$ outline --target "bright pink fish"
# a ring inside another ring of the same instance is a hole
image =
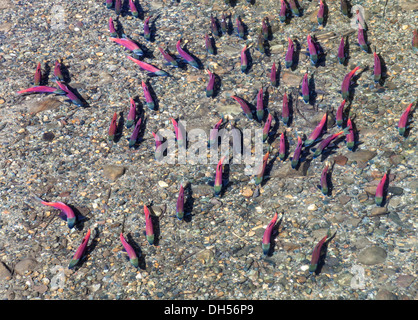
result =
[[[155,106],[155,104],[151,95],[148,86],[144,83],[146,82],[142,81],[142,86],[144,94],[144,95],[146,102],[147,105],[150,110],[154,110]]]
[[[343,111],[346,101],[345,99],[344,99],[337,110],[336,115],[336,122],[339,128],[340,127],[341,127],[343,123]]]
[[[288,47],[287,52],[285,58],[285,66],[286,68],[290,68],[293,64],[293,63],[294,45],[292,40],[288,36]]]
[[[398,123],[398,130],[400,135],[404,136],[408,120],[408,118],[412,105],[412,103],[411,103],[402,114]]]
[[[251,110],[247,103],[242,99],[236,96],[232,96],[230,97],[237,101],[240,105],[242,109],[245,114],[249,119],[253,119],[252,111]]]
[[[264,233],[262,243],[262,247],[263,253],[264,255],[268,255],[271,245],[271,236],[273,228],[275,225],[277,221],[278,216],[277,212],[276,212],[273,218],[268,225]]]
[[[135,251],[131,245],[127,243],[127,242],[124,237],[122,231],[120,234],[120,240],[129,257],[130,262],[133,266],[137,268],[139,264],[138,257]]]
[[[115,112],[112,119],[109,129],[108,133],[108,137],[109,141],[113,141],[114,139],[115,134],[117,129],[117,113]]]
[[[46,86],[37,86],[33,87],[19,91],[18,90],[17,94],[39,93],[50,93],[59,94],[61,95],[66,93],[66,92],[60,89],[55,88]]]
[[[142,69],[150,72],[150,75],[164,76],[168,76],[168,74],[166,72],[159,69],[149,64],[142,61],[136,59],[130,56],[127,56],[130,60],[136,63]]]
[[[137,44],[133,41],[127,38],[115,38],[111,37],[110,40],[115,42],[123,46],[134,53],[134,54],[138,56],[142,56],[144,54],[143,52]]]
[[[151,246],[154,242],[154,234],[153,225],[151,217],[150,212],[146,205],[144,205],[145,222],[146,226],[146,236],[147,240]]]
[[[91,231],[89,228],[86,235],[83,239],[82,242],[76,251],[72,259],[71,260],[69,265],[68,268],[71,269],[77,264],[82,257],[84,253],[90,237]]]
[[[349,88],[351,80],[357,70],[360,69],[360,66],[357,66],[344,77],[341,88],[342,98],[344,99],[348,99],[349,93]]]
[[[181,39],[177,41],[176,48],[180,56],[188,63],[193,67],[197,69],[199,69],[198,63],[197,62],[194,58],[181,48]]]
[[[136,115],[136,106],[135,102],[132,97],[129,97],[130,101],[130,109],[127,118],[126,127],[129,128],[133,125]]]
[[[304,143],[305,147],[312,145],[322,132],[324,127],[327,120],[327,113],[325,113],[320,122],[309,137]]]
[[[112,17],[110,17],[109,20],[108,24],[110,35],[112,38],[116,38],[117,37],[117,33],[115,29],[114,24]]]
[[[309,272],[312,273],[316,271],[320,256],[322,247],[326,241],[329,236],[330,236],[328,231],[328,234],[320,240],[313,250],[311,261],[309,268]]]
[[[67,98],[69,98],[72,102],[73,103],[78,106],[83,106],[83,102],[65,85],[61,82],[60,81],[56,81],[57,85],[59,86],[61,90],[65,91]]]
[[[270,130],[272,120],[272,116],[269,112],[267,119],[267,120],[263,128],[263,142],[266,141]]]
[[[387,177],[387,173],[385,173],[383,177],[380,181],[376,189],[375,198],[375,202],[377,206],[381,206],[382,205],[385,191]]]
[[[223,156],[220,160],[217,165],[216,172],[215,180],[214,185],[214,190],[215,196],[218,196],[220,193],[222,189],[222,173],[223,161],[224,161],[226,156]]]
[[[54,76],[56,81],[64,81],[64,77],[62,73],[61,66],[61,62],[60,64],[57,60],[55,63],[54,70]]]
[[[150,41],[151,35],[149,24],[149,21],[152,16],[150,16],[146,18],[144,22],[144,36],[147,41]]]
[[[67,205],[61,202],[49,202],[45,201],[38,197],[34,197],[40,201],[43,205],[50,206],[61,211],[66,216],[67,224],[70,229],[74,227],[76,221],[76,217],[73,210]]]
[[[257,97],[256,114],[259,121],[262,121],[264,116],[264,112],[263,97],[263,90],[261,87],[258,92]]]

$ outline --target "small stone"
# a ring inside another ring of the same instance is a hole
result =
[[[334,162],[339,165],[342,166],[343,166],[347,163],[348,159],[347,157],[340,155],[334,157]]]
[[[394,154],[389,157],[389,162],[394,165],[399,165],[403,160],[404,162],[405,158],[403,155],[395,154]]]
[[[34,270],[38,264],[38,263],[35,259],[31,258],[25,258],[17,263],[14,268],[14,271],[19,274],[23,276],[26,272],[30,272]]]
[[[169,186],[166,182],[162,181],[158,181],[159,186],[162,188],[167,188]]]
[[[374,158],[377,154],[377,152],[376,151],[364,150],[357,150],[356,152],[352,152],[347,154],[346,155],[348,159],[348,164],[355,163],[353,162],[360,163],[366,163],[370,160]]]
[[[121,166],[113,165],[105,165],[107,166],[103,167],[103,172],[105,177],[114,181],[118,179],[120,177],[125,173],[125,167]]]
[[[345,195],[342,195],[338,197],[338,199],[341,205],[344,205],[348,203],[351,199],[349,196]]]
[[[415,278],[413,275],[401,275],[396,279],[396,283],[399,287],[406,288],[408,287],[414,282]]]
[[[206,264],[212,261],[214,256],[214,252],[209,249],[205,249],[196,254],[196,258],[204,264]]]
[[[285,85],[290,86],[298,86],[301,81],[302,77],[286,71],[283,74],[282,80]]]
[[[376,295],[376,300],[398,300],[397,296],[388,290],[386,289],[379,289],[379,290]]]
[[[307,207],[307,208],[309,211],[313,211],[317,210],[317,206],[314,204],[312,204]]]
[[[377,216],[384,215],[388,213],[388,209],[385,207],[374,207],[371,212],[371,216]]]
[[[11,279],[12,275],[12,274],[8,267],[2,262],[0,262],[0,281],[1,279],[5,279],[7,280]]]
[[[55,109],[61,105],[61,101],[56,98],[49,98],[39,101],[34,101],[29,104],[28,108],[28,112],[36,114],[42,111]]]
[[[249,198],[250,197],[253,195],[253,192],[251,188],[250,187],[246,187],[246,189],[245,187],[241,194],[245,197]]]
[[[55,137],[54,133],[52,132],[45,132],[42,137],[43,140],[50,142],[52,142],[52,141]]]
[[[368,265],[372,265],[379,264],[383,263],[386,259],[387,255],[386,251],[382,248],[377,246],[371,246],[361,251],[358,256],[358,261],[363,264]]]

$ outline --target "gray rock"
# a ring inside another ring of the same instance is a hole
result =
[[[376,300],[396,300],[398,299],[397,296],[388,290],[386,289],[379,289],[378,293],[376,295]]]
[[[358,261],[363,264],[368,265],[372,265],[379,264],[383,263],[386,259],[387,255],[386,251],[382,248],[377,246],[371,246],[361,251],[358,256]]]
[[[413,275],[401,275],[396,279],[396,283],[399,287],[406,288],[408,287],[414,282],[415,278]]]
[[[103,167],[103,173],[105,177],[114,181],[118,179],[120,177],[125,173],[125,167],[121,166],[111,165],[107,165]]]
[[[7,279],[6,280],[11,278],[12,274],[8,267],[2,262],[0,262],[0,280],[5,279]]]
[[[355,162],[359,163],[365,163],[374,158],[377,154],[377,152],[376,151],[362,150],[358,150],[358,151],[345,154],[345,155],[348,159],[348,164],[351,164]]]
[[[17,263],[14,268],[14,270],[17,274],[22,275],[23,275],[27,272],[31,272],[31,271],[35,270],[35,269],[39,263],[33,258],[25,258]]]

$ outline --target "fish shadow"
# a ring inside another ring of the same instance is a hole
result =
[[[133,1],[138,12],[138,19],[143,20],[144,20],[145,16],[144,15],[144,11],[139,1],[140,0],[135,0]],[[129,0],[128,1],[129,3]]]
[[[114,142],[117,143],[119,142],[122,137],[123,133],[123,129],[125,121],[124,116],[124,114],[122,110],[119,114],[119,117],[117,127],[114,138]]]
[[[264,119],[264,121],[266,120],[268,116],[268,112],[266,112],[268,109],[269,104],[269,100],[270,94],[268,90],[266,90],[264,91],[263,100],[263,109],[264,113],[263,115],[263,119],[260,120],[260,124]]]
[[[299,41],[297,40],[293,40],[294,46],[296,50],[294,52],[292,58],[292,66],[290,67],[292,71],[295,71],[298,65],[299,65],[301,50],[301,45]]]
[[[328,21],[329,13],[329,8],[326,2],[324,1],[323,0],[324,8],[324,13],[322,26],[325,27],[326,27]]]
[[[278,68],[274,71],[276,71],[276,76],[274,80],[275,80],[276,84],[276,85],[272,87],[276,87],[276,88],[280,86],[280,77],[282,69],[281,63],[279,60],[276,68]]]
[[[308,103],[313,106],[314,106],[316,102],[317,94],[315,90],[315,83],[314,74],[311,74],[311,78],[310,76],[308,83],[309,93],[309,101]]]
[[[267,39],[265,40],[269,41],[273,40],[273,36],[272,27],[271,25],[268,16],[267,18],[266,16],[265,21],[267,28]]]
[[[134,148],[136,151],[143,140],[144,142],[144,134],[145,136],[147,118],[145,118],[139,117],[137,121],[141,120],[141,122],[139,132],[136,140],[134,145],[130,148]],[[131,138],[127,138],[128,142],[130,139]]]
[[[361,76],[362,74],[370,69],[369,66],[366,66],[362,71],[357,74],[356,74],[351,78],[348,93],[348,101],[352,101],[354,99],[355,89],[357,87],[358,87],[357,81]]]
[[[193,214],[192,215],[195,200],[193,197],[193,192],[190,182],[185,188],[184,190],[187,195],[184,204],[184,209],[185,213],[183,219],[184,221],[188,223],[191,222]]]
[[[274,163],[278,157],[276,153],[273,157],[266,165],[263,176],[263,179],[260,184],[260,187],[263,187],[271,178],[270,179],[270,174],[273,168]]]
[[[213,74],[215,78],[213,90],[213,94],[212,98],[215,98],[219,93],[221,89],[222,81],[219,75],[218,75],[214,73]]]
[[[49,64],[50,61],[47,61],[44,65],[43,71],[41,75],[40,84],[40,86],[47,86],[49,81],[49,77],[51,70],[51,68]]]
[[[71,82],[71,78],[68,66],[65,63],[61,62],[60,64],[60,68],[63,78],[64,82],[67,84]]]
[[[119,15],[117,18],[113,20],[116,24],[115,28],[116,30],[116,32],[119,38],[123,38],[125,35],[124,29],[122,24],[119,19]]]
[[[229,0],[229,4],[233,9],[237,4],[238,0]]]
[[[246,74],[247,74],[251,71],[253,64],[253,60],[249,50],[248,48],[245,52],[245,53],[247,60],[247,67],[243,73]]]
[[[315,43],[314,44],[317,50],[318,55],[318,59],[315,65],[315,67],[324,66],[325,68],[326,64],[326,57],[327,53],[325,52],[323,48],[320,44],[319,42],[315,41]]]
[[[387,65],[383,57],[379,54],[377,54],[380,60],[381,68],[381,78],[378,82],[379,85],[384,86],[384,84],[386,80],[388,77],[388,72],[387,74],[388,68],[387,70]]]
[[[288,96],[288,100],[289,118],[287,124],[284,124],[289,127],[290,127],[293,121],[294,117],[294,109],[293,104],[294,106],[294,101],[293,97],[291,93],[289,93]]]
[[[128,233],[126,237],[127,239],[127,241],[131,246],[135,252],[138,258],[138,268],[142,269],[140,270],[145,270],[146,268],[146,263],[145,258],[142,253],[142,251],[139,244],[133,239],[130,233]],[[129,261],[129,257],[126,255],[127,260]]]
[[[81,103],[81,107],[86,108],[90,107],[90,105],[79,93],[77,89],[75,89],[68,85],[66,85],[69,90],[79,99]],[[71,101],[70,99],[71,103],[74,103]]]
[[[416,107],[412,108],[411,106],[411,109],[409,113],[405,128],[405,131],[403,136],[405,139],[409,137],[412,129],[413,128],[412,124],[414,123],[413,118],[413,117]]]
[[[218,52],[217,50],[216,41],[214,36],[211,36],[209,39],[211,45],[213,49],[213,55],[215,55],[216,56]]]
[[[149,26],[150,32],[150,37],[149,42],[154,43],[152,42],[156,42],[155,41],[157,30],[156,25],[156,21],[160,18],[161,14],[158,14],[157,16],[152,19],[152,21]]]
[[[303,17],[304,15],[304,8],[299,4],[298,0],[294,0],[295,4],[299,11],[299,15],[296,16],[298,17]]]
[[[232,35],[234,31],[234,29],[232,19],[232,13],[230,13],[226,18],[225,16],[226,22],[226,26],[227,32],[225,32],[229,35]]]
[[[83,215],[81,213],[77,207],[68,204],[68,205],[73,211],[76,217],[76,222],[74,226],[75,229],[76,227],[76,230],[80,231],[84,229],[84,224],[85,222],[90,220],[90,219]],[[65,219],[63,220],[66,220],[66,216]]]
[[[350,47],[349,36],[347,36],[344,43],[344,57],[345,57],[344,61],[342,65],[346,67],[347,67],[349,62],[350,56]]]

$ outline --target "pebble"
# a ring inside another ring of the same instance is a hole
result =
[[[27,273],[27,272],[31,272],[35,270],[39,263],[34,259],[32,258],[26,258],[22,260],[18,261],[14,267],[14,271],[18,274],[23,275]]]
[[[386,251],[382,248],[377,246],[372,246],[365,249],[364,249],[359,253],[357,258],[360,263],[367,265],[372,265],[379,264],[383,263],[386,259],[387,255]]]
[[[159,182],[158,180],[158,185],[162,188],[167,188],[169,185],[165,182],[160,180]]]
[[[385,207],[374,207],[371,211],[371,216],[379,216],[383,215],[388,214],[388,209]]]
[[[244,189],[241,194],[245,197],[250,198],[248,197],[252,197],[253,193],[253,190],[249,187],[248,187],[244,188]]]
[[[0,262],[0,279],[10,280],[12,276],[12,274],[8,267],[2,262]]]
[[[116,165],[107,165],[103,167],[103,173],[105,177],[113,181],[115,181],[119,178],[124,174],[126,170],[125,167]]]

